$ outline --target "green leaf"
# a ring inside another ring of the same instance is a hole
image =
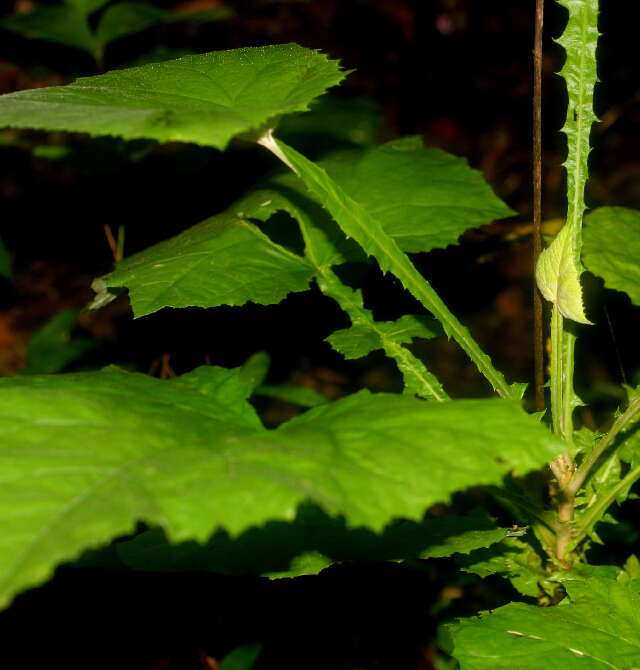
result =
[[[515,403],[496,399],[429,403],[403,396],[360,394],[314,409],[271,432],[255,424],[246,402],[238,400],[236,412],[230,409],[229,383],[218,385],[219,373],[208,367],[169,382],[111,368],[99,372],[39,377],[0,378],[0,471],[3,475],[0,490],[0,603],[7,604],[16,592],[48,579],[57,563],[74,559],[80,552],[132,531],[138,521],[162,527],[171,542],[204,541],[218,528],[233,536],[271,520],[294,520],[298,506],[310,500],[331,516],[343,515],[349,527],[365,526],[378,533],[394,518],[420,519],[428,507],[471,485],[496,484],[509,472],[524,473],[549,461],[562,450],[562,443]],[[241,393],[240,398],[249,388],[240,375]]]
[[[151,64],[80,79],[69,85],[18,92],[0,96],[0,126],[86,132],[95,135],[113,135],[128,139],[145,138],[166,141],[192,142],[224,149],[235,135],[257,130],[268,121],[285,114],[305,110],[313,99],[345,77],[337,61],[330,61],[322,54],[293,44],[222,51],[185,57],[178,60]]]
[[[287,142],[299,147],[312,149],[320,143],[322,153],[327,153],[327,148],[335,150],[336,146],[352,145],[360,147],[370,147],[374,145],[383,121],[383,111],[380,105],[371,98],[363,97],[346,99],[327,93],[313,102],[308,112],[294,114],[283,118],[278,127],[278,132]]]
[[[514,587],[524,595],[537,598],[540,594],[540,585],[544,585],[546,581],[546,576],[541,559],[530,544],[514,537],[509,537],[503,541],[488,548],[480,548],[466,556],[460,556],[455,558],[464,571],[476,574],[483,578],[492,575],[499,575],[509,579]]]
[[[580,274],[581,276],[582,220],[585,208],[584,189],[588,174],[589,137],[591,126],[597,119],[593,110],[593,91],[597,79],[596,60],[598,0],[556,0],[569,11],[569,20],[563,33],[557,41],[564,47],[567,57],[560,74],[566,82],[569,99],[566,121],[562,129],[568,139],[568,154],[566,158],[568,206],[566,223],[548,248],[541,253],[536,270],[536,279],[542,295],[555,305],[563,316],[579,323],[589,324],[584,312]]]
[[[501,669],[542,670],[569,668],[629,670],[640,665],[640,645],[638,612],[640,612],[640,580],[624,581],[594,577],[581,581],[573,577],[563,583],[570,599],[555,607],[536,607],[519,603],[512,603],[476,618],[464,620],[450,626],[455,646],[453,654],[460,662],[460,670],[497,670]]]
[[[225,656],[220,663],[220,670],[251,670],[257,660],[262,648],[261,643],[255,643],[238,647]]]
[[[114,4],[107,8],[102,15],[98,24],[95,35],[96,39],[103,49],[111,42],[122,37],[139,32],[163,22],[170,12],[151,5],[126,2]]]
[[[457,243],[459,237],[464,231],[516,214],[492,192],[479,171],[471,169],[465,159],[457,157],[436,148],[425,148],[421,137],[406,137],[391,141],[364,154],[352,153],[330,159],[321,163],[331,178],[339,184],[349,196],[359,203],[382,224],[385,232],[394,239],[402,250],[409,252],[423,252]]]
[[[549,301],[556,305],[563,316],[579,323],[588,324],[592,323],[585,317],[582,295],[582,288],[580,282],[581,271],[575,261],[573,251],[574,239],[571,226],[565,224],[548,248],[544,249],[539,258],[535,273],[537,284],[543,296]]]
[[[250,391],[249,395],[256,392],[256,389],[262,385],[268,373],[271,363],[271,358],[267,352],[257,352],[248,358],[242,366],[240,374],[242,380],[247,384]]]
[[[419,338],[430,339],[442,335],[442,329],[436,320],[424,315],[404,315],[398,320],[391,322],[375,322],[375,330],[364,325],[356,325],[335,332],[326,339],[336,350],[340,352],[348,359],[360,358],[375,350],[384,348],[384,338],[390,338],[401,344],[410,344],[413,338]]]
[[[75,9],[86,16],[88,16],[106,4],[111,0],[63,0],[66,5]]]
[[[448,516],[440,518],[425,518],[417,522],[404,519],[392,521],[380,535],[364,527],[350,528],[343,518],[332,518],[317,507],[307,504],[299,508],[295,519],[288,523],[272,521],[260,528],[250,528],[238,537],[231,538],[227,533],[218,532],[205,543],[187,542],[171,546],[161,528],[152,528],[124,541],[118,541],[115,545],[118,556],[124,565],[134,569],[173,572],[194,571],[211,571],[224,574],[266,575],[271,577],[298,576],[304,574],[315,574],[332,563],[348,561],[391,561],[435,558],[468,553],[504,540],[509,531],[495,526],[495,521],[482,510],[475,509],[466,517]]]
[[[277,386],[271,385],[262,385],[255,389],[254,395],[275,398],[304,407],[313,407],[330,402],[328,398],[320,393],[310,388],[299,386],[281,385]]]
[[[175,237],[141,251],[119,263],[115,271],[101,279],[96,289],[105,284],[110,288],[127,287],[135,316],[139,317],[166,307],[241,305],[249,301],[261,304],[279,303],[290,292],[307,290],[314,273],[313,268],[302,258],[271,241],[259,228],[244,217],[260,206],[255,195],[251,195],[225,212],[209,219],[187,230]]]
[[[97,348],[98,342],[90,337],[82,336],[71,336],[76,324],[77,310],[67,309],[60,312],[54,316],[30,338],[26,346],[27,362],[21,373],[25,375],[40,374],[52,374],[64,370],[67,366],[87,353]]]
[[[492,191],[480,172],[469,167],[466,160],[437,149],[424,147],[421,137],[412,136],[391,141],[367,151],[345,151],[320,161],[318,165],[355,201],[379,222],[386,234],[393,238],[401,249],[408,252],[425,252],[457,243],[459,237],[465,231],[514,214]],[[305,192],[303,185],[291,175],[274,178],[272,185],[277,189],[279,185],[283,194],[294,192],[305,198],[313,197],[321,204],[325,204],[317,194]]]
[[[640,211],[619,207],[601,207],[590,213],[585,219],[585,227],[583,233],[583,260],[587,269],[603,279],[606,287],[627,293],[633,304],[640,307]]]
[[[12,276],[12,267],[11,258],[9,253],[1,239],[0,240],[0,276],[10,279]]]
[[[393,239],[384,230],[381,223],[364,207],[347,195],[340,186],[329,177],[325,170],[311,162],[292,148],[276,142],[269,132],[259,141],[297,172],[309,190],[328,210],[347,236],[355,239],[365,252],[375,257],[383,272],[391,271],[409,292],[440,321],[446,334],[454,339],[468,355],[492,386],[502,397],[520,399],[524,389],[519,385],[509,386],[501,373],[494,368],[488,356],[481,350],[468,331],[449,310],[428,282],[419,272]]]
[[[14,14],[4,17],[0,21],[0,27],[10,31],[18,33],[30,38],[40,39],[79,49],[93,55],[99,50],[99,46],[89,26],[87,19],[87,14],[72,6],[48,6],[44,5],[31,12],[23,14]],[[13,125],[9,123],[4,123],[0,121],[1,125]],[[15,124],[21,127],[30,127],[27,125]],[[49,127],[47,126],[39,125],[33,127]]]

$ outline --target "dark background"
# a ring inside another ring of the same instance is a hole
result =
[[[236,11],[234,18],[214,24],[161,26],[113,43],[107,48],[106,69],[125,66],[161,46],[168,56],[291,41],[322,50],[354,71],[336,93],[347,99],[367,94],[382,107],[381,141],[406,134],[422,134],[426,143],[466,157],[519,216],[465,234],[460,245],[415,258],[419,267],[511,381],[532,381],[531,158],[531,95],[534,0],[329,0],[307,1],[247,0],[226,3]],[[464,596],[467,610],[513,597],[508,587],[492,581],[462,583],[447,561],[424,573],[409,573],[394,565],[333,569],[319,577],[279,583],[200,576],[113,575],[66,569],[46,588],[24,595],[0,620],[3,629],[30,633],[29,646],[7,645],[30,668],[63,656],[69,667],[205,668],[236,644],[258,640],[266,643],[258,668],[435,668],[434,629],[438,604]],[[90,281],[113,266],[103,227],[125,225],[127,256],[222,210],[276,164],[264,150],[233,144],[225,154],[191,145],[162,145],[8,130],[0,154],[1,237],[13,256],[14,279],[0,283],[0,374],[14,374],[24,365],[26,341],[47,319],[65,307],[82,308],[91,298]],[[207,310],[166,310],[133,322],[125,299],[96,314],[80,313],[78,330],[100,341],[100,347],[79,365],[100,365],[116,361],[147,372],[164,357],[178,375],[205,362],[236,366],[257,350],[267,350],[274,360],[269,382],[292,381],[336,398],[365,385],[373,390],[400,390],[400,379],[394,365],[379,354],[346,363],[322,339],[347,322],[338,309],[315,290],[292,296],[278,306]],[[639,120],[637,25],[627,3],[602,0],[596,111],[603,122],[594,128],[587,205],[640,206]],[[619,399],[612,387],[638,379],[637,314],[623,295],[603,290],[600,281],[586,274],[587,313],[598,325],[580,332],[578,390],[594,407],[579,416],[591,428],[605,424]],[[553,42],[565,23],[564,9],[547,0],[544,48],[544,219],[564,216],[564,138],[559,134],[567,98],[559,71],[564,54]],[[0,36],[0,92],[62,83],[96,72],[91,58],[79,51],[2,32]],[[490,390],[455,345],[439,340],[412,345],[454,396],[486,395]],[[396,318],[411,302],[398,286],[370,268],[363,275],[365,293],[379,318]],[[70,160],[52,161],[34,157],[32,147],[52,142],[73,148]],[[279,422],[299,409],[277,401],[260,405],[266,421]],[[3,3],[4,14],[29,5],[22,0]]]

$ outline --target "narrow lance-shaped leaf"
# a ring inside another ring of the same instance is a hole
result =
[[[81,551],[132,531],[138,521],[162,527],[171,542],[204,541],[220,528],[232,536],[271,520],[293,520],[300,505],[310,500],[331,516],[343,515],[349,527],[365,526],[378,533],[394,518],[420,519],[428,507],[471,485],[496,484],[510,471],[522,474],[547,462],[562,450],[562,444],[515,403],[496,399],[429,403],[404,396],[359,394],[311,411],[271,432],[261,427],[244,397],[251,387],[240,370],[223,372],[204,367],[168,382],[114,369],[82,374],[0,379],[0,482],[0,604],[6,604],[16,592],[47,579],[58,562],[75,559]]]
[[[116,71],[88,78],[80,78],[70,85],[17,92],[0,96],[0,126],[86,132],[95,135],[114,135],[129,139],[142,138],[170,141],[192,142],[224,149],[234,135],[259,130],[267,121],[288,113],[305,110],[311,101],[344,78],[338,63],[317,52],[292,44],[214,52]]]
[[[568,207],[566,224],[548,248],[542,252],[536,270],[537,283],[544,297],[555,305],[564,317],[582,323],[589,323],[584,313],[580,276],[582,272],[580,257],[582,220],[585,208],[584,189],[588,174],[589,137],[592,124],[597,120],[593,110],[593,90],[597,80],[596,65],[596,47],[599,34],[597,28],[598,0],[556,0],[569,11],[569,22],[558,41],[565,49],[567,57],[560,74],[565,80],[569,96],[569,103],[566,121],[562,131],[566,134],[568,142],[568,153],[566,162],[567,178]]]
[[[268,133],[260,141],[295,170],[315,197],[326,207],[347,236],[355,239],[367,253],[374,256],[384,272],[391,271],[402,283],[441,323],[447,335],[453,337],[499,394],[507,398],[520,398],[523,390],[519,385],[509,386],[501,373],[495,369],[487,355],[481,350],[468,331],[449,310],[428,282],[419,272],[393,239],[384,231],[379,221],[357,202],[348,196],[340,186],[327,175],[326,171],[313,163],[284,143],[279,143]]]

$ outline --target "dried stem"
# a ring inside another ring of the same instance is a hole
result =
[[[535,19],[534,54],[533,119],[533,267],[535,268],[542,249],[541,214],[542,186],[542,118],[541,114],[542,96],[542,39],[544,0],[536,0]],[[541,295],[535,281],[533,282],[534,338],[535,401],[537,411],[541,411],[545,408],[544,389],[543,305]]]

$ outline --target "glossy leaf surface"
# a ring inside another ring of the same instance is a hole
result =
[[[317,52],[291,44],[213,52],[160,63],[155,63],[80,79],[69,85],[11,93],[0,97],[0,126],[86,132],[95,135],[113,135],[129,139],[144,138],[165,141],[192,142],[224,149],[235,135],[257,130],[269,120],[293,112],[307,109],[309,102],[343,79],[338,63]]]

